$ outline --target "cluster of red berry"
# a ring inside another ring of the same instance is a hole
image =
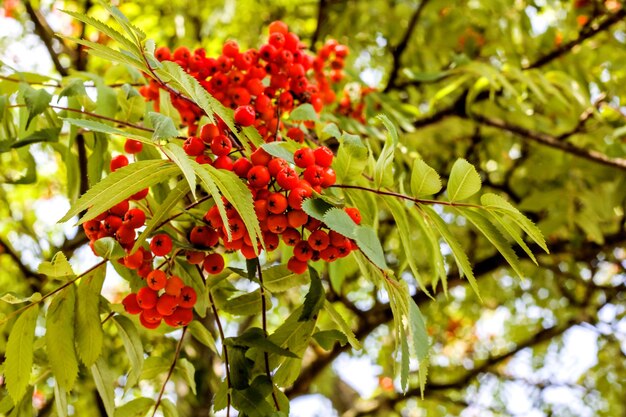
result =
[[[207,57],[204,49],[197,49],[193,53],[186,47],[178,47],[173,53],[166,47],[156,48],[155,57],[160,61],[173,61],[198,80],[208,92],[226,106],[235,109],[235,121],[242,126],[255,126],[266,141],[275,140],[278,124],[282,124],[280,116],[302,103],[310,103],[319,113],[323,106],[335,102],[335,94],[331,86],[343,79],[344,60],[349,49],[333,40],[327,42],[316,56],[306,52],[305,47],[296,34],[289,31],[287,25],[278,20],[269,25],[269,40],[259,48],[240,51],[237,42],[230,40],[224,44],[221,55],[216,58]],[[203,113],[198,106],[171,93],[172,104],[179,110],[182,121],[189,129],[189,135],[195,135],[198,128],[198,121]],[[152,79],[149,84],[141,88],[140,92],[146,99],[155,101],[155,109],[159,109],[159,89],[164,87]],[[294,126],[289,137],[303,138],[305,132]]]
[[[366,117],[365,112],[366,106],[365,97],[375,91],[375,89],[370,87],[361,87],[355,92],[344,89],[343,95],[339,101],[337,109],[338,113],[354,119],[363,124],[366,124]]]

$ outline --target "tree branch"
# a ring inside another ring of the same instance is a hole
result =
[[[530,64],[523,66],[523,69],[532,69],[541,67],[569,52],[576,46],[581,44],[588,39],[608,29],[615,24],[623,20],[626,16],[626,9],[622,8],[617,12],[608,17],[600,24],[596,27],[587,26],[581,30],[577,38],[569,42],[563,44],[545,55],[542,56]]]
[[[392,50],[392,66],[387,85],[384,90],[384,92],[388,92],[394,84],[397,78],[401,65],[401,59],[403,54],[407,47],[424,9],[427,4],[428,4],[429,0],[422,0],[421,2],[411,17],[407,28],[402,39],[400,41]]]
[[[315,30],[311,38],[310,49],[311,51],[315,52],[316,48],[316,42],[320,39],[322,27],[325,22],[326,22],[328,14],[327,12],[328,0],[319,0],[317,19],[317,22]]]
[[[67,68],[62,65],[59,59],[58,53],[54,50],[53,43],[54,32],[50,28],[45,19],[38,10],[34,9],[30,1],[25,1],[24,4],[28,14],[35,26],[35,32],[43,42],[57,71],[63,76],[67,76],[69,73]]]

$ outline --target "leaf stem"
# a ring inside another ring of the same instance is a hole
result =
[[[479,205],[468,203],[460,203],[426,199],[421,199],[408,196],[403,194],[360,186],[355,185],[337,184],[330,186],[336,188],[351,189],[355,189],[369,192],[380,195],[392,196],[398,198],[414,202],[414,203],[430,205],[442,205],[454,207],[468,207],[482,209],[485,207]]]
[[[176,364],[179,357],[185,335],[187,330],[187,325],[182,330],[182,334],[176,348],[175,354],[167,375],[165,380],[162,386],[157,399],[155,403],[154,409],[152,415],[154,417],[161,403],[164,393],[166,385],[173,373]]]

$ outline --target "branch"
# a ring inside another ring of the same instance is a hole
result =
[[[266,298],[264,286],[263,281],[262,270],[260,262],[257,257],[255,261],[258,274],[260,286],[261,305],[262,315],[262,326],[264,337],[268,338],[267,337],[267,325],[266,302]],[[269,362],[269,355],[266,350],[264,353],[264,358],[266,374],[268,378],[272,384],[272,397],[277,410],[280,411],[280,407],[274,390],[274,384],[272,378]]]
[[[567,53],[571,51],[572,49],[586,40],[606,30],[626,17],[626,9],[623,8],[607,18],[595,28],[589,26],[580,31],[577,38],[558,47],[530,64],[522,67],[524,69],[531,69],[538,68],[547,64]]]
[[[24,4],[30,18],[34,24],[36,33],[43,42],[57,71],[63,76],[67,76],[69,74],[68,69],[61,64],[58,54],[54,49],[52,41],[54,34],[44,18],[38,10],[34,9],[30,1],[25,1]]]
[[[174,357],[169,369],[165,380],[161,388],[154,406],[154,411],[153,409],[152,417],[154,417],[161,403],[167,382],[168,382],[172,375],[176,364],[179,357],[182,346],[183,341],[187,330],[187,326],[184,326],[182,332],[180,339],[177,345]]]
[[[626,159],[618,158],[611,158],[601,152],[589,149],[580,148],[567,142],[563,141],[564,137],[560,136],[556,137],[543,132],[533,131],[523,127],[511,124],[501,119],[493,118],[489,118],[475,113],[472,118],[479,123],[513,133],[524,137],[537,143],[572,154],[585,159],[610,167],[626,170]]]
[[[322,25],[326,22],[327,18],[327,12],[328,0],[319,0],[317,20],[317,24],[314,32],[311,38],[310,50],[314,52],[316,51],[315,45],[319,39],[321,34]]]
[[[418,23],[422,13],[429,0],[422,0],[421,2],[411,17],[403,37],[397,45],[392,49],[392,56],[393,62],[387,85],[384,90],[384,92],[388,92],[394,84],[397,78],[401,65],[401,58],[407,47],[413,33]]]

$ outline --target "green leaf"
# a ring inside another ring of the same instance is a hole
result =
[[[193,364],[184,358],[180,358],[176,363],[176,367],[181,374],[194,395],[198,393],[196,391],[195,372],[195,368]]]
[[[103,341],[103,333],[99,309],[100,295],[106,272],[106,266],[103,265],[82,278],[77,291],[75,328],[76,332],[76,346],[78,355],[84,364],[88,367],[94,364],[101,353]]]
[[[296,274],[289,270],[286,265],[275,265],[263,270],[263,281],[264,287],[273,293],[280,293],[292,288],[301,286],[307,283],[309,279],[308,271],[303,274]]]
[[[363,173],[367,164],[369,152],[368,148],[364,145],[360,137],[354,135],[344,134],[340,139],[340,144],[333,165],[337,178],[338,183],[350,182]]]
[[[331,229],[351,239],[356,239],[356,232],[359,227],[345,211],[338,208],[331,208],[324,213],[323,222]]]
[[[18,304],[26,302],[38,303],[42,299],[42,295],[38,292],[35,293],[27,297],[23,297],[19,296],[12,292],[5,292],[0,298],[0,300],[6,302],[10,304]]]
[[[136,398],[116,409],[115,412],[114,417],[144,417],[155,403],[154,399],[146,398]]]
[[[209,331],[200,321],[194,320],[189,324],[187,328],[189,332],[194,338],[207,347],[209,347],[213,352],[217,354],[216,342],[213,336]]]
[[[313,334],[313,337],[315,340],[324,350],[329,351],[333,348],[336,342],[339,342],[341,346],[347,345],[348,341],[346,335],[342,332],[335,329],[329,330],[319,331]]]
[[[33,352],[34,336],[39,309],[38,303],[24,311],[18,318],[12,328],[7,341],[4,368],[4,375],[7,388],[9,394],[15,405],[19,402],[26,392],[30,377],[33,363]]]
[[[335,123],[325,123],[321,131],[320,138],[323,141],[329,138],[339,138],[341,137],[341,133],[339,129]],[[346,135],[349,136],[355,137],[354,135]]]
[[[410,368],[410,354],[408,342],[408,338],[404,329],[405,328],[401,326],[399,327],[400,331],[398,337],[400,341],[400,353],[401,357],[400,370],[400,384],[403,391],[406,395],[408,388],[408,379]]]
[[[382,270],[387,269],[387,266],[383,250],[377,235],[373,228],[369,226],[360,226],[356,229],[355,238],[356,242],[359,248],[367,257],[372,263]]]
[[[392,166],[396,147],[397,147],[399,140],[397,130],[387,116],[381,114],[376,117],[382,121],[388,132],[384,146],[374,168],[374,183],[376,188],[391,185],[394,183]]]
[[[64,39],[67,39],[71,41],[87,47],[90,55],[96,56],[108,61],[111,61],[119,63],[126,64],[139,69],[143,71],[147,69],[144,62],[126,52],[119,51],[95,42],[68,36],[60,35],[56,35]]]
[[[518,257],[512,249],[509,244],[502,235],[488,220],[484,215],[471,209],[459,209],[457,211],[467,218],[496,248],[504,257],[512,268],[520,278],[524,278],[524,273],[522,272]]]
[[[255,327],[251,327],[239,336],[231,338],[226,338],[223,343],[228,346],[241,346],[251,348],[256,348],[263,352],[273,353],[280,356],[284,356],[293,358],[297,358],[299,356],[288,350],[284,349],[267,339],[262,329]]]
[[[289,116],[289,119],[295,121],[315,121],[319,119],[319,117],[313,106],[309,103],[304,103],[292,110]]]
[[[167,195],[166,199],[156,209],[152,207],[154,214],[147,222],[146,226],[137,239],[131,251],[131,254],[135,252],[151,234],[154,230],[162,225],[163,221],[167,219],[172,209],[182,200],[189,190],[189,186],[187,182],[181,181]]]
[[[159,113],[149,112],[148,117],[152,126],[154,130],[152,137],[153,140],[166,139],[173,138],[178,135],[178,131],[174,125],[172,119]]]
[[[293,142],[269,142],[271,143],[266,143],[261,146],[266,152],[275,157],[284,159],[286,161],[294,165],[294,154],[297,149],[299,149],[299,145],[297,145]]]
[[[478,286],[469,261],[461,245],[450,231],[447,225],[435,211],[431,208],[423,205],[419,205],[420,209],[425,213],[430,222],[444,239],[449,246],[456,261],[461,274],[466,276],[470,285],[480,299],[480,295]]]
[[[91,364],[91,373],[101,399],[108,417],[115,417],[115,387],[113,374],[109,368],[104,358],[101,355],[92,366]]]
[[[16,149],[36,143],[47,142],[58,142],[59,136],[61,129],[56,127],[46,128],[40,129],[25,137],[17,141],[11,145],[11,148]]]
[[[69,84],[59,93],[58,97],[57,102],[63,97],[83,96],[87,95],[83,80],[79,79],[74,79],[69,82]]]
[[[507,221],[501,217],[498,213],[492,211],[488,211],[487,214],[489,216],[489,220],[497,227],[499,227],[501,231],[503,230],[511,236],[514,240],[525,252],[536,265],[538,265],[537,261],[531,249],[527,245],[523,239],[520,232],[512,225]]]
[[[67,10],[61,10],[62,12],[67,14],[84,23],[95,28],[99,31],[105,34],[110,38],[118,42],[125,48],[136,53],[139,53],[139,50],[135,43],[128,39],[122,34],[99,20],[86,15],[80,13]]]
[[[252,292],[244,294],[230,299],[220,306],[222,310],[230,314],[241,316],[255,315],[261,312],[261,297],[260,292],[258,289]],[[266,299],[267,303],[266,308],[268,309],[272,306],[269,298]]]
[[[242,390],[233,390],[232,395],[233,406],[234,406],[241,411],[248,417],[266,417],[271,415],[274,411],[274,409],[261,393],[255,387],[249,387]]]
[[[84,194],[63,217],[59,222],[65,222],[84,210],[90,209],[80,220],[79,224],[92,219],[96,217],[113,206],[147,187],[151,186],[168,179],[179,171],[176,165],[168,161],[160,160],[149,160],[145,161],[138,161],[121,168],[110,174]]]
[[[486,208],[494,210],[505,215],[515,222],[529,237],[547,253],[550,253],[542,233],[538,227],[536,226],[516,208],[503,198],[495,194],[487,193],[481,196],[481,202]]]
[[[112,126],[95,121],[86,119],[63,118],[64,121],[72,125],[95,132],[108,134],[112,134],[136,140],[148,145],[154,146],[154,143],[149,139],[143,136],[119,129]]]
[[[117,260],[126,256],[126,252],[115,238],[111,237],[105,237],[99,239],[94,242],[94,250],[97,255],[105,259],[110,260]]]
[[[338,326],[342,333],[346,336],[347,340],[354,349],[358,350],[362,349],[360,343],[356,338],[350,326],[346,322],[340,314],[338,313],[330,302],[326,300],[324,304],[324,310],[329,316],[334,323]]]
[[[301,315],[297,321],[308,321],[317,317],[317,314],[324,304],[325,299],[325,292],[320,278],[315,268],[309,267],[310,285],[309,290],[305,297]]]
[[[28,118],[26,124],[26,128],[27,130],[32,120],[38,115],[43,113],[48,107],[52,97],[45,89],[35,89],[23,83],[24,93],[24,101],[28,110]]]
[[[58,417],[67,417],[68,415],[67,393],[59,387],[58,383],[55,383],[54,388],[54,395],[55,409]]]
[[[230,378],[232,387],[237,390],[242,390],[249,386],[249,382],[251,366],[251,361],[246,358],[246,354],[247,348],[239,346],[228,346],[227,349],[229,358],[230,370]]]
[[[329,210],[335,207],[320,198],[309,198],[304,201],[302,205],[302,210],[310,216],[318,220],[322,221],[324,220],[324,216],[328,210]]]
[[[188,183],[194,199],[196,199],[196,174],[188,156],[180,146],[170,141],[163,149],[164,152],[172,162],[173,162],[179,167]]]
[[[194,161],[189,161],[191,165],[198,177],[202,186],[212,197],[217,207],[224,225],[228,225],[228,218],[224,203],[222,200],[220,191],[210,172],[201,165]],[[228,239],[231,239],[231,232],[230,227],[226,227],[226,231]]]
[[[141,374],[144,362],[143,347],[139,334],[135,325],[131,320],[126,317],[120,315],[116,315],[112,319],[117,327],[118,333],[122,339],[125,350],[131,366],[131,368],[128,379],[133,382],[138,381]]]
[[[60,279],[66,281],[75,275],[65,255],[61,252],[57,252],[54,256],[50,262],[43,262],[39,265],[38,272],[52,278]]]
[[[161,402],[161,411],[163,412],[164,416],[165,417],[179,417],[178,410],[176,406],[176,405],[166,398],[163,398]]]
[[[418,197],[432,195],[438,193],[442,187],[441,180],[438,173],[421,159],[416,159],[413,165],[411,176],[411,189],[413,196]]]
[[[232,205],[239,214],[246,227],[247,231],[253,242],[258,241],[263,243],[262,233],[254,207],[252,195],[249,189],[234,172],[217,169],[210,165],[202,165],[203,168],[210,174],[221,193]],[[256,245],[253,245],[254,251],[258,254]]]
[[[78,362],[74,346],[75,340],[75,315],[76,293],[75,285],[71,284],[55,295],[48,309],[46,316],[46,329],[45,340],[49,363],[56,380],[60,387],[67,391],[71,390],[78,374]]]
[[[458,159],[454,164],[451,171],[447,187],[447,193],[450,200],[452,202],[463,200],[468,198],[478,192],[481,187],[481,180],[479,175],[473,165],[472,165],[464,159]]]
[[[420,389],[423,399],[424,388],[425,390],[426,375],[428,363],[429,347],[429,341],[425,321],[417,305],[411,297],[409,304],[409,331],[412,343],[412,347],[419,361],[420,367],[419,373],[420,373]]]

